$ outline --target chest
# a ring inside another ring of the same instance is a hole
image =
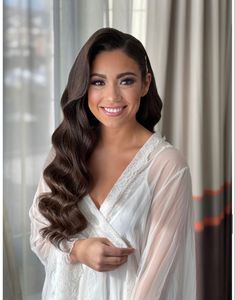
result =
[[[126,153],[125,155],[121,154],[110,154],[100,153],[95,155],[94,155],[90,163],[90,172],[92,175],[92,182],[90,190],[90,195],[92,199],[98,208],[102,204],[112,189],[118,181],[128,167],[133,157],[133,153]]]

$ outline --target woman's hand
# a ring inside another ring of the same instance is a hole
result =
[[[110,271],[116,269],[127,261],[128,256],[134,252],[134,248],[119,248],[114,246],[108,239],[104,238],[90,238],[83,240],[78,240],[74,245],[72,250],[70,254],[70,259],[72,263],[77,263],[79,262],[86,265],[95,270],[101,272]]]

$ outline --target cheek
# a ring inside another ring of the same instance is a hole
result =
[[[90,109],[90,110],[94,109],[94,108],[97,104],[98,100],[97,102],[97,97],[96,93],[92,91],[88,91],[88,106]]]
[[[129,96],[129,100],[133,106],[138,106],[140,105],[141,97],[141,93],[140,95],[139,91],[133,91]]]

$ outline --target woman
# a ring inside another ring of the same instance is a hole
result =
[[[46,276],[42,299],[123,300],[162,299],[195,300],[195,248],[192,221],[191,183],[188,166],[178,152],[158,134],[154,132],[154,127],[160,119],[162,103],[157,92],[153,72],[146,51],[140,42],[132,36],[110,28],[103,28],[94,33],[81,50],[70,72],[68,83],[61,100],[64,118],[61,124],[55,131],[52,137],[53,146],[49,156],[30,211],[31,225],[31,247],[45,266]]]

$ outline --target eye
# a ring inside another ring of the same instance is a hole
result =
[[[131,85],[136,81],[132,78],[125,78],[121,80],[121,85]]]
[[[98,79],[94,80],[91,80],[90,84],[93,85],[98,86],[102,86],[106,83],[102,80]]]

